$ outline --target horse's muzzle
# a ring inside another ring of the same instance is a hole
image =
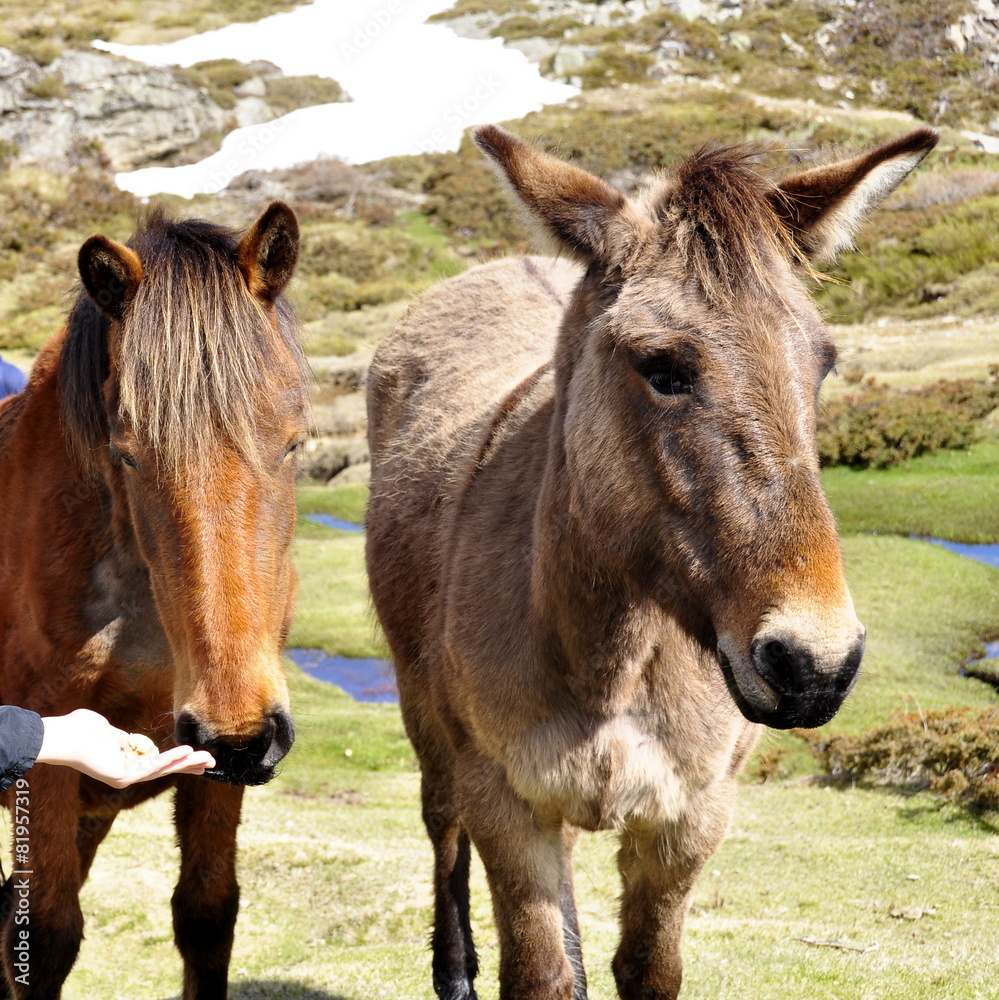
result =
[[[865,636],[861,629],[860,635],[842,651],[823,653],[784,630],[759,634],[752,640],[748,656],[741,655],[723,640],[718,645],[719,662],[733,698],[747,720],[780,729],[818,727],[832,719],[855,684],[864,650]]]
[[[278,706],[264,721],[260,732],[251,738],[226,736],[215,732],[212,728],[201,722],[190,712],[184,711],[178,716],[175,726],[175,738],[178,744],[188,744],[196,749],[209,751],[215,759],[216,766],[204,772],[205,776],[217,781],[237,785],[259,785],[269,781],[275,776],[275,767],[289,751],[294,741],[294,725],[288,709]]]

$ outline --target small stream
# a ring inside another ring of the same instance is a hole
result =
[[[991,543],[977,544],[953,542],[939,538],[915,536],[924,541],[944,547],[957,554],[999,569],[999,544]],[[975,669],[978,664],[984,664],[986,660],[999,658],[999,640],[984,643],[984,655],[980,658],[966,663],[961,672],[966,675],[976,677],[992,684],[999,690],[999,686],[986,677],[982,677]]]
[[[363,533],[364,527],[355,523],[343,520],[323,513],[304,515],[305,519],[338,530],[354,533]]]
[[[376,659],[352,658],[328,655],[322,650],[294,648],[285,650],[285,654],[307,674],[316,679],[336,685],[357,701],[398,703],[398,696],[392,664],[388,661]]]
[[[359,701],[397,703],[398,699],[392,664],[386,660],[352,658],[328,655],[324,651],[297,648],[286,650],[286,654],[310,676],[334,684]],[[920,537],[919,540],[942,546],[962,556],[999,568],[999,544],[972,544],[952,542],[943,539]],[[322,513],[305,515],[306,519],[344,532],[363,533],[363,526]],[[991,659],[999,659],[999,640],[984,643],[985,653],[981,659],[968,662],[962,669],[962,673],[984,680],[988,683],[993,683],[976,672],[977,665]]]

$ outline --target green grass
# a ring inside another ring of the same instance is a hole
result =
[[[364,536],[305,522],[300,526],[291,553],[299,576],[299,593],[295,618],[288,641],[290,647],[320,648],[332,653],[356,657],[378,657],[384,655],[385,647],[371,610],[364,564]]]
[[[914,459],[904,467],[881,470],[856,470],[836,466],[823,472],[823,485],[843,533],[871,532],[907,535],[930,535],[963,542],[999,542],[999,439],[986,439],[964,451],[940,452]]]
[[[772,784],[743,787],[731,834],[704,871],[686,927],[684,1000],[796,1000],[832,997],[847,1000],[976,1000],[994,995],[999,908],[995,905],[995,872],[999,859],[999,839],[992,828],[923,796],[902,798],[877,792]],[[233,1000],[433,1000],[426,940],[431,911],[430,852],[418,818],[418,777],[410,767],[342,773],[332,761],[331,784],[306,792],[281,778],[269,787],[248,790],[240,836],[242,902],[231,969]],[[171,942],[168,901],[177,865],[166,798],[123,815],[100,853],[82,898],[88,933],[63,1000],[178,996],[181,964]],[[614,837],[584,834],[576,854],[577,894],[592,999],[615,997],[608,966],[616,943]],[[483,874],[476,859],[472,879],[473,922],[482,963],[478,995],[495,998],[498,953]],[[866,953],[806,946],[799,938],[846,941],[873,950]],[[914,922],[890,916],[905,906],[936,911]],[[382,705],[374,714],[398,718],[393,709]]]
[[[298,492],[298,510],[300,515],[320,513],[328,514],[339,519],[363,525],[369,494],[369,487],[360,483],[344,486],[331,488],[323,487],[301,487]]]
[[[995,996],[999,841],[995,824],[930,796],[772,780],[766,785],[743,782],[730,835],[703,872],[687,924],[683,1000],[975,1000]],[[248,791],[240,835],[241,907],[231,968],[233,1000],[433,1000],[426,940],[431,919],[430,850],[419,817],[419,777],[396,706],[361,704],[289,667],[292,700],[299,738],[277,781]],[[980,636],[999,632],[999,573],[924,543],[900,537],[849,535],[843,540],[846,566],[860,617],[868,626],[868,651],[858,686],[830,728],[858,730],[884,719],[893,708],[996,704],[992,691],[955,673]],[[166,798],[123,815],[102,849],[82,896],[88,934],[63,999],[177,997],[181,965],[170,938],[169,899],[178,864]],[[293,642],[370,654],[372,629],[364,578],[361,537],[302,522],[294,548],[302,586]],[[591,998],[609,1000],[615,993],[608,966],[617,941],[615,839],[611,834],[583,835],[576,856],[577,893]],[[478,995],[496,997],[498,949],[484,874],[476,858],[472,875],[472,916],[482,964]],[[945,454],[883,474],[886,483],[920,471],[927,483],[974,473],[974,458]],[[365,491],[302,490],[300,509],[361,516]],[[770,734],[762,745],[771,752],[803,743],[789,734]],[[799,939],[844,942],[866,952],[809,945]],[[915,921],[894,915],[909,907],[926,912]],[[994,451],[978,455],[983,475],[994,462]],[[936,494],[924,488],[924,508],[931,514]]]
[[[925,542],[891,537],[847,536],[843,541],[846,571],[858,614],[868,631],[866,651],[858,684],[828,729],[858,731],[881,723],[893,709],[927,709],[959,704],[979,706],[996,705],[995,693],[985,686],[957,675],[960,665],[980,649],[979,639],[999,634],[999,571]]]

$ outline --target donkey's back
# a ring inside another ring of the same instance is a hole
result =
[[[372,464],[372,489],[368,520],[368,554],[372,560],[371,584],[377,606],[394,606],[397,613],[384,616],[402,685],[409,664],[419,658],[418,643],[430,616],[449,542],[450,516],[487,447],[494,443],[501,423],[504,435],[514,432],[529,392],[544,398],[549,387],[548,369],[559,324],[582,270],[573,263],[547,258],[529,257],[499,261],[477,267],[435,288],[412,306],[398,327],[381,343],[371,366],[368,387],[369,434]]]
[[[498,261],[478,267],[436,287],[413,304],[398,327],[380,344],[370,370],[368,400],[373,461],[379,465],[388,448],[407,450],[400,440],[418,442],[422,451],[429,439],[442,449],[439,455],[449,454],[455,441],[466,436],[477,423],[485,425],[508,391],[551,358],[555,336],[564,310],[582,271],[573,263],[548,258],[528,257]]]

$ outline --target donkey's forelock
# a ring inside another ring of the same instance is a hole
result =
[[[686,269],[709,298],[716,292],[727,294],[751,288],[771,289],[779,279],[773,265],[778,259],[811,272],[808,264],[773,205],[775,185],[756,170],[759,151],[749,146],[706,146],[685,160],[652,185],[644,199],[647,210],[659,224],[658,238],[670,251],[679,255]]]
[[[239,266],[236,232],[201,220],[172,221],[155,211],[128,244],[142,259],[143,275],[117,333],[116,368],[119,413],[128,420],[141,442],[155,449],[164,468],[181,469],[194,457],[207,455],[211,440],[221,433],[252,462],[256,456],[254,429],[260,418],[260,385],[284,353],[283,366],[290,355],[299,375],[297,389],[305,406],[307,394],[306,367],[292,311],[281,297],[276,301],[278,334],[261,303],[251,294]],[[101,388],[109,372],[108,336],[110,324],[83,289],[73,306],[59,366],[66,426],[83,453],[91,453],[106,442],[108,431]]]

